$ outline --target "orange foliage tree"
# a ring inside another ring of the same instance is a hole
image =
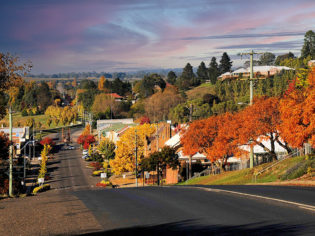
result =
[[[279,129],[284,137],[291,146],[296,148],[303,147],[303,144],[309,142],[315,148],[315,68],[314,66],[308,75],[307,80],[307,87],[296,87],[287,93],[286,93],[285,97],[281,100],[279,109],[282,123],[279,125]]]
[[[239,123],[235,121],[234,117],[235,116],[229,113],[227,113],[217,116],[212,116],[206,119],[202,120],[198,120],[191,123],[188,129],[183,131],[183,135],[181,139],[184,154],[188,155],[192,155],[198,152],[204,153],[211,162],[216,164],[223,168],[226,164],[229,157],[236,154],[236,153],[240,153],[236,140],[235,135],[235,131],[237,128]]]
[[[238,130],[238,144],[244,144],[259,145],[276,160],[275,145],[277,143],[282,147],[289,153],[292,151],[288,145],[283,139],[278,129],[280,122],[280,115],[278,107],[279,105],[279,98],[275,97],[262,97],[254,100],[254,104],[245,108],[245,109],[238,114],[239,118],[239,123],[243,125],[241,125]],[[270,148],[264,145],[263,141],[270,141]]]

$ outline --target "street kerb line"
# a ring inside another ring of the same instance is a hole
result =
[[[251,197],[256,198],[258,198],[268,200],[275,201],[279,202],[296,206],[300,208],[308,210],[313,211],[315,212],[315,206],[311,205],[304,204],[296,202],[279,199],[275,198],[258,195],[245,193],[238,192],[234,191],[219,189],[210,188],[200,187],[185,187],[187,188],[191,188],[198,189],[210,192],[224,192],[234,194]]]

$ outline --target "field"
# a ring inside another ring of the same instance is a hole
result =
[[[291,181],[294,180],[310,180],[314,179],[315,173],[315,158],[311,158],[303,156],[298,157],[289,158],[281,162],[277,165],[262,174],[257,176],[257,183],[267,183],[278,182],[278,183]],[[254,173],[259,171],[268,166],[272,163],[267,163],[256,167],[252,169],[247,169],[235,171],[226,172],[218,175],[210,175],[192,179],[180,184],[183,185],[235,185],[250,184],[255,183],[254,177]]]
[[[27,126],[27,120],[30,119],[34,119],[35,123],[35,126],[37,130],[48,129],[52,129],[61,127],[63,126],[60,122],[57,126],[53,121],[48,127],[47,121],[49,118],[50,117],[44,114],[40,115],[26,116],[23,117],[20,112],[15,112],[17,113],[13,113],[12,117],[13,127],[22,127]],[[8,127],[9,125],[9,117],[7,114],[6,117],[2,120],[0,122],[0,127]]]
[[[209,83],[204,83],[199,86],[190,90],[189,90],[186,92],[188,99],[192,99],[201,98],[206,94],[215,94],[214,87],[215,86]]]

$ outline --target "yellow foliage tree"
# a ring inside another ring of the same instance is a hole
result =
[[[102,75],[100,78],[99,82],[98,83],[98,90],[104,90],[104,83],[106,80],[105,76]]]
[[[118,175],[124,172],[131,171],[135,171],[135,146],[136,148],[135,141],[137,136],[137,155],[138,163],[140,163],[144,156],[144,145],[146,141],[146,137],[149,137],[154,134],[156,129],[154,125],[145,124],[130,128],[122,135],[120,139],[117,143],[117,147],[115,151],[115,159],[110,160],[110,165],[114,174]]]

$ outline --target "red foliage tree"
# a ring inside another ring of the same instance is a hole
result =
[[[0,159],[4,160],[7,159],[8,159],[9,154],[8,150],[9,152],[9,146],[10,142],[7,135],[5,134],[3,133],[5,132],[0,132]]]
[[[140,118],[140,125],[146,124],[150,124],[151,122],[148,116],[144,116]]]
[[[47,137],[43,138],[40,142],[40,144],[44,146],[44,145],[48,145],[53,146],[55,145],[55,143],[51,138]]]
[[[78,144],[83,145],[84,150],[85,149],[89,149],[88,148],[90,145],[91,144],[95,142],[95,137],[93,135],[89,134],[86,135],[82,134],[78,137],[77,142]]]

